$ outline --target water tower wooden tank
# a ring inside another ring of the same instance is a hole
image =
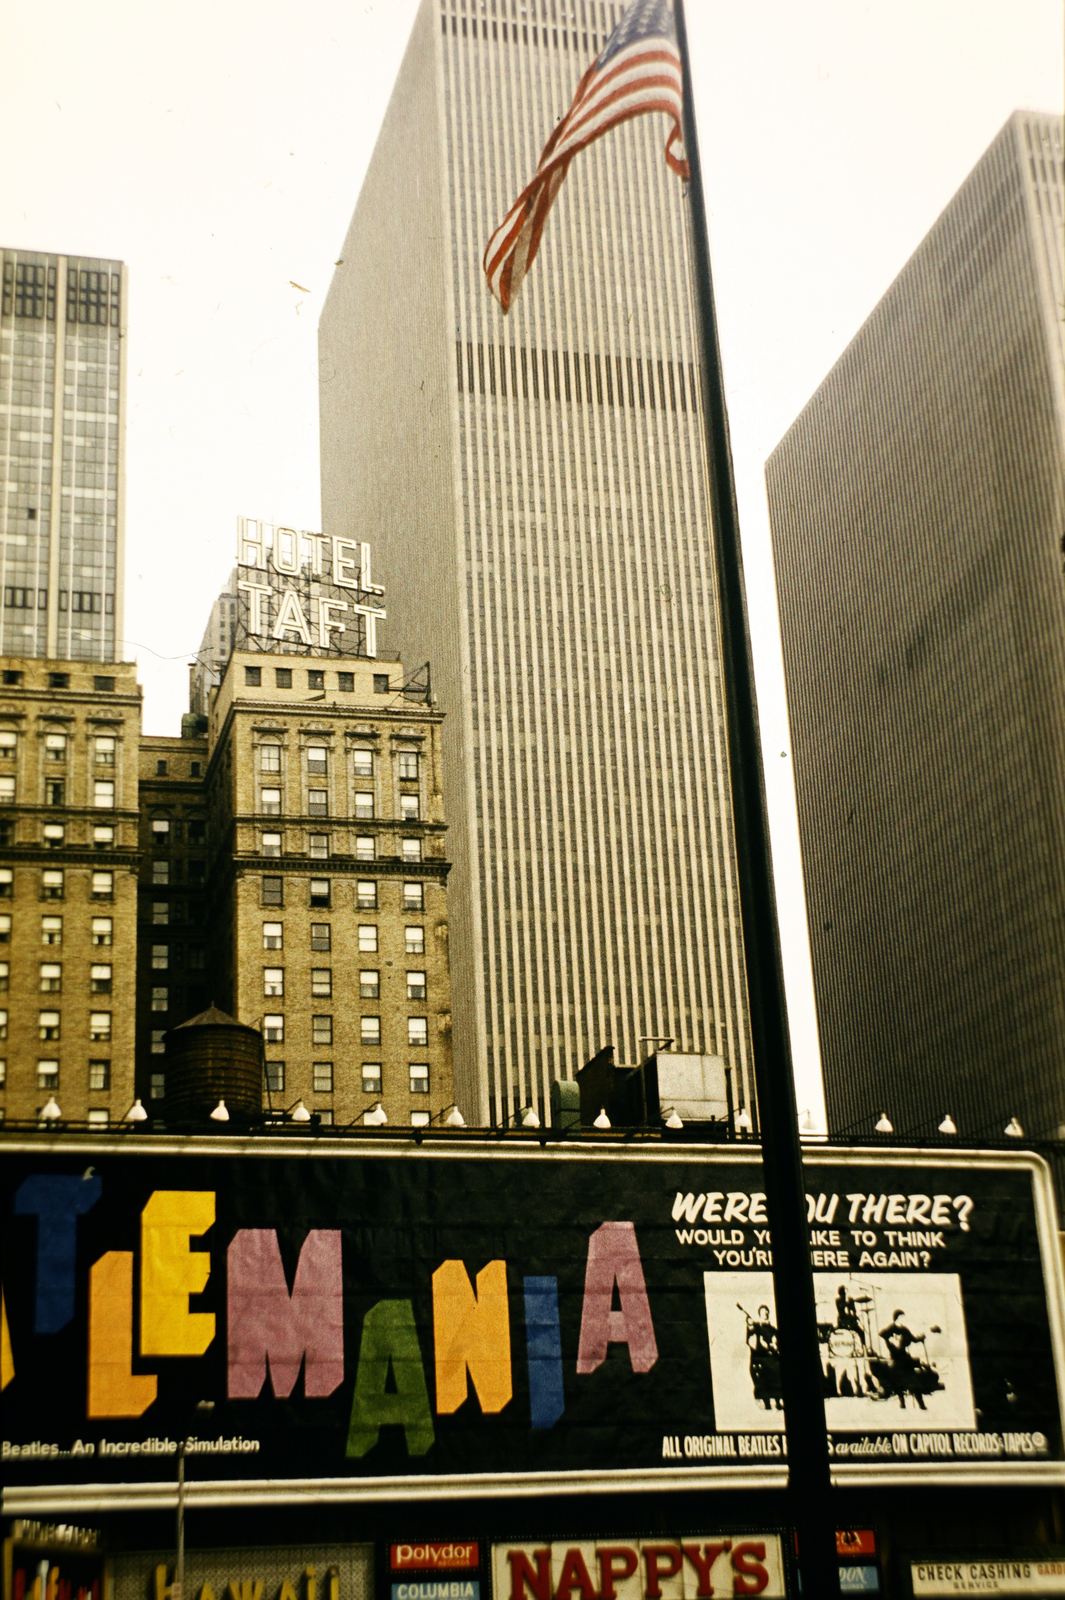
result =
[[[209,1117],[222,1100],[233,1121],[245,1122],[262,1118],[263,1042],[261,1032],[212,1006],[169,1031],[166,1036],[166,1112],[168,1121],[202,1120]]]

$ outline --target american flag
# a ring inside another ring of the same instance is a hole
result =
[[[535,175],[489,240],[482,262],[490,290],[506,314],[538,251],[546,219],[575,154],[619,124],[645,113],[662,111],[674,121],[665,145],[665,161],[681,178],[690,175],[682,144],[682,69],[669,0],[632,0],[599,56],[581,78],[570,109],[544,147]]]

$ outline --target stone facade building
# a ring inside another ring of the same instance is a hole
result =
[[[141,698],[134,665],[6,656],[0,659],[0,988],[1,1114],[7,1122],[33,1120],[52,1101],[65,1120],[103,1124],[124,1118],[134,1098],[134,1014],[138,839],[137,799]]]

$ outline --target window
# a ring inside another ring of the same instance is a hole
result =
[[[369,792],[356,792],[354,798],[356,818],[369,819],[374,818],[374,795]]]
[[[422,910],[424,906],[424,897],[423,886],[420,881],[404,882],[403,889],[402,905],[404,910]]]
[[[398,757],[399,776],[401,781],[417,781],[419,774],[419,757],[417,752],[400,750]]]
[[[110,693],[115,691],[115,678],[112,676],[100,675],[95,675],[93,682],[94,692],[101,693]]]
[[[244,671],[244,680],[246,686],[261,686],[262,678],[262,669],[259,667],[245,666]]]
[[[95,849],[104,849],[112,847],[114,843],[114,828],[110,825],[94,825],[93,832],[93,844]]]
[[[282,935],[283,925],[279,922],[263,922],[263,949],[282,949]]]
[[[261,905],[283,905],[283,880],[282,876],[264,875],[261,881]]]
[[[329,851],[329,835],[313,833],[308,835],[308,853],[311,859],[328,859]]]
[[[168,772],[168,763],[166,759],[158,759],[156,762],[156,776],[165,776]]]
[[[164,848],[168,845],[171,828],[169,818],[157,817],[152,819],[151,825],[152,841],[154,846],[158,848]]]
[[[329,1062],[315,1062],[312,1069],[313,1073],[313,1093],[333,1093],[333,1064]]]
[[[423,1017],[409,1017],[408,1022],[408,1044],[426,1046],[428,1042],[428,1032],[427,1019]]]
[[[202,861],[189,861],[189,883],[202,883],[205,869],[207,864]]]
[[[429,1094],[429,1065],[422,1063],[409,1064],[409,1085],[411,1094]]]
[[[156,1012],[164,1012],[168,1011],[169,1001],[168,996],[169,992],[167,987],[153,987],[151,993],[151,1011]]]
[[[13,893],[13,870],[9,868],[0,868],[0,898],[10,898]]]
[[[323,744],[308,744],[307,749],[307,771],[312,773],[319,774],[324,778],[329,769],[329,752]]]
[[[363,953],[376,953],[378,946],[377,940],[378,932],[376,925],[358,925],[358,950]]]
[[[188,842],[193,845],[203,845],[206,841],[206,823],[204,819],[190,819],[188,823]]]
[[[170,880],[170,864],[167,859],[152,860],[152,884],[157,886],[168,885]]]
[[[265,997],[283,997],[284,991],[284,968],[265,968],[263,972],[263,992]]]
[[[0,1011],[0,1039],[6,1040],[8,1036],[8,1013],[5,1008]],[[5,1080],[6,1078],[6,1061],[5,1063]]]
[[[205,966],[205,949],[201,946],[189,946],[187,954],[187,962],[190,970],[203,970]]]
[[[260,770],[267,773],[279,773],[281,769],[280,759],[281,755],[281,749],[279,743],[265,742],[259,747],[260,763]]]
[[[362,1091],[369,1094],[380,1095],[382,1088],[382,1071],[380,1063],[362,1063]]]
[[[377,909],[377,885],[375,880],[357,880],[356,889],[356,904],[359,909]]]
[[[373,690],[375,694],[387,694],[389,691],[389,680],[387,674],[373,674]]]
[[[62,899],[64,895],[64,874],[62,869],[43,869],[42,874],[42,886],[41,893],[43,899]]]
[[[112,1014],[108,1012],[91,1012],[90,1017],[90,1039],[95,1042],[109,1041],[111,1037],[111,1028]]]
[[[261,853],[265,856],[277,857],[281,856],[282,838],[281,833],[262,833],[261,844]]]
[[[60,1011],[42,1010],[39,1014],[39,1039],[48,1042],[58,1041],[60,1037]]]
[[[425,971],[407,971],[407,1000],[425,1000],[427,991]]]
[[[114,878],[113,871],[93,871],[91,893],[93,899],[113,899],[113,886]]]
[[[70,674],[61,672],[50,672],[48,675],[48,687],[64,689],[68,688],[70,684]]]
[[[109,780],[94,780],[94,805],[98,808],[113,808],[115,801],[115,789],[114,782]]]
[[[405,930],[405,951],[407,955],[423,954],[425,949],[424,927],[418,926],[407,926]]]
[[[197,778],[201,777],[201,762],[194,760],[190,762],[190,777]],[[190,825],[190,840],[191,838],[191,823]]]
[[[262,813],[270,815],[280,814],[281,808],[281,792],[279,788],[265,787],[261,790],[260,809]]]
[[[422,857],[421,840],[417,838],[402,838],[401,843],[401,854],[403,862],[416,863],[421,861]]]
[[[312,1020],[312,1044],[333,1044],[333,1019],[331,1015],[313,1015]]]
[[[292,671],[288,668],[277,668],[275,671],[275,681],[276,687],[281,688],[288,689],[292,687]]]
[[[110,1090],[110,1060],[89,1060],[89,1081],[88,1086],[91,1092],[98,1092]]]
[[[2,674],[2,679],[4,686],[20,686],[23,680],[23,672],[15,670],[4,670]]]
[[[59,1087],[59,1060],[38,1060],[37,1067],[37,1088],[42,1091],[53,1092]]]
[[[328,796],[326,790],[312,789],[308,791],[308,814],[312,816],[328,816]]]
[[[42,935],[41,942],[45,945],[60,945],[62,941],[62,930],[63,924],[62,917],[45,915],[41,918]]]
[[[113,941],[113,925],[111,917],[94,917],[91,924],[92,944],[96,946],[111,946]]]
[[[357,836],[355,840],[355,855],[357,860],[375,860],[375,841],[373,836]]]
[[[7,993],[9,988],[9,963],[5,961],[0,963],[0,992]]]
[[[50,762],[65,762],[67,751],[67,735],[61,734],[46,734],[45,739],[45,759]]]
[[[112,990],[112,966],[108,964],[93,964],[90,969],[90,992],[109,994]]]
[[[310,907],[328,908],[330,904],[330,879],[310,879]]]
[[[327,923],[312,923],[310,930],[312,951],[329,951],[331,947],[331,925]]]
[[[152,904],[152,924],[158,926],[163,926],[169,924],[169,902],[158,900]]]
[[[338,673],[338,688],[340,692],[349,693],[354,692],[354,673],[342,671]]]
[[[61,824],[46,824],[43,829],[43,836],[45,845],[51,848],[56,848],[63,845],[65,838],[65,826]]]
[[[0,731],[0,759],[14,759],[17,754],[17,734],[9,731]]]
[[[361,999],[378,999],[380,992],[379,971],[375,969],[362,969],[360,973],[360,988],[359,993]]]
[[[166,970],[169,965],[169,947],[164,944],[152,944],[151,965],[154,970]]]
[[[94,740],[94,751],[96,764],[112,766],[115,764],[115,739],[111,736],[96,736]]]
[[[46,781],[45,788],[45,803],[50,806],[63,806],[65,802],[65,781],[61,779],[51,779]]]
[[[271,1093],[283,1093],[285,1088],[285,1063],[281,1061],[268,1061],[265,1066],[267,1091]]]
[[[427,1111],[412,1111],[410,1115],[410,1125],[413,1127],[425,1127],[430,1125],[430,1113]]]
[[[373,752],[367,748],[355,748],[352,750],[353,770],[355,777],[372,778],[373,774]]]
[[[413,821],[419,819],[419,799],[417,795],[407,794],[400,794],[400,817],[402,821]]]
[[[39,985],[40,991],[52,993],[61,991],[62,983],[62,966],[58,963],[41,963]]]
[[[264,1016],[263,1023],[263,1029],[266,1042],[271,1043],[279,1043],[284,1041],[284,1016],[279,1014],[269,1014]]]
[[[105,1127],[109,1125],[110,1119],[109,1111],[105,1108],[92,1108],[87,1111],[87,1124],[91,1127]]]
[[[156,1054],[165,1054],[165,1030],[152,1030],[151,1035],[151,1053]],[[161,1092],[159,1096],[152,1095],[156,1098],[161,1098]]]
[[[13,804],[15,800],[16,789],[15,784],[15,778],[11,776],[0,776],[0,804]]]
[[[360,1026],[360,1035],[363,1046],[372,1045],[379,1046],[381,1041],[381,1033],[380,1018],[376,1016],[361,1017]]]
[[[162,1100],[165,1096],[165,1075],[161,1073],[150,1074],[150,1100]],[[155,1041],[156,1035],[153,1034],[152,1051],[156,1050]],[[162,1049],[162,1043],[159,1048]]]

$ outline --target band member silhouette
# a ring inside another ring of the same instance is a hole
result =
[[[742,1310],[747,1322],[746,1342],[750,1350],[749,1369],[754,1396],[767,1410],[783,1408],[777,1329],[770,1320],[769,1308],[765,1305],[759,1306],[757,1320],[751,1318],[744,1308],[737,1304],[737,1308]]]
[[[880,1330],[880,1338],[889,1350],[889,1362],[878,1362],[873,1365],[879,1380],[888,1393],[897,1395],[900,1407],[905,1408],[905,1398],[908,1393],[920,1409],[926,1410],[923,1395],[943,1387],[942,1381],[926,1360],[917,1360],[910,1352],[910,1347],[919,1344],[924,1347],[925,1335],[912,1333],[902,1320],[904,1313],[900,1308],[893,1312],[891,1324]],[[939,1328],[933,1327],[930,1331],[939,1332]]]
[[[857,1334],[864,1346],[864,1333],[854,1298],[849,1295],[845,1285],[839,1285],[836,1298],[836,1328],[842,1330],[849,1330]]]

